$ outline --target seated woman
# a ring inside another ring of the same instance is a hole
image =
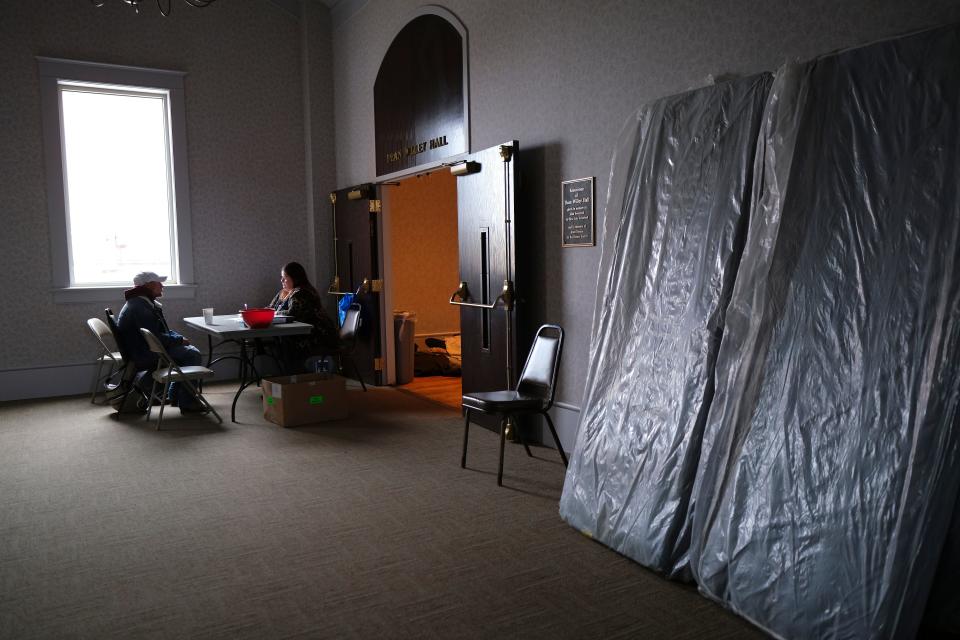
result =
[[[297,321],[313,325],[313,330],[309,335],[286,337],[281,346],[281,353],[287,373],[292,374],[304,371],[304,361],[311,356],[332,354],[337,351],[339,344],[339,333],[336,325],[326,313],[322,306],[320,295],[310,282],[303,266],[296,262],[285,264],[281,272],[281,289],[269,304],[279,315],[288,315]]]

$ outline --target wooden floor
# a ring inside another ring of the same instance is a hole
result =
[[[434,376],[415,377],[413,381],[404,385],[398,385],[397,389],[406,393],[424,398],[453,409],[460,410],[462,394],[461,377]]]

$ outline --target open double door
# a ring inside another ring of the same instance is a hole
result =
[[[460,307],[463,393],[513,388],[521,365],[517,363],[516,260],[515,256],[517,161],[518,143],[514,141],[462,157],[447,168],[457,176],[458,235],[460,283],[451,282],[445,296]],[[365,381],[377,385],[385,383],[384,361],[387,329],[393,326],[385,316],[383,300],[381,200],[376,185],[365,185],[332,193],[336,276],[329,292],[338,300],[346,293],[353,293],[362,307],[362,326],[354,358]],[[410,247],[410,251],[430,249]]]
[[[330,193],[330,198],[333,217],[335,276],[328,290],[332,297],[334,312],[346,295],[361,306],[361,320],[354,351],[351,355],[363,380],[368,384],[379,385],[384,381],[383,353],[384,337],[381,332],[383,327],[382,280],[380,276],[382,265],[379,217],[381,206],[376,188],[369,184]]]

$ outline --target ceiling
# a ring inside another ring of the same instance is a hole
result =
[[[299,16],[300,12],[300,0],[269,0],[295,16]],[[343,6],[349,3],[343,0],[312,0],[312,1],[321,3],[331,10],[332,10],[338,5]]]

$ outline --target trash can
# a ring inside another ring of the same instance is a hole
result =
[[[416,313],[400,311],[394,311],[394,328],[396,363],[396,384],[405,384],[411,382],[414,377],[414,343],[416,320]]]

